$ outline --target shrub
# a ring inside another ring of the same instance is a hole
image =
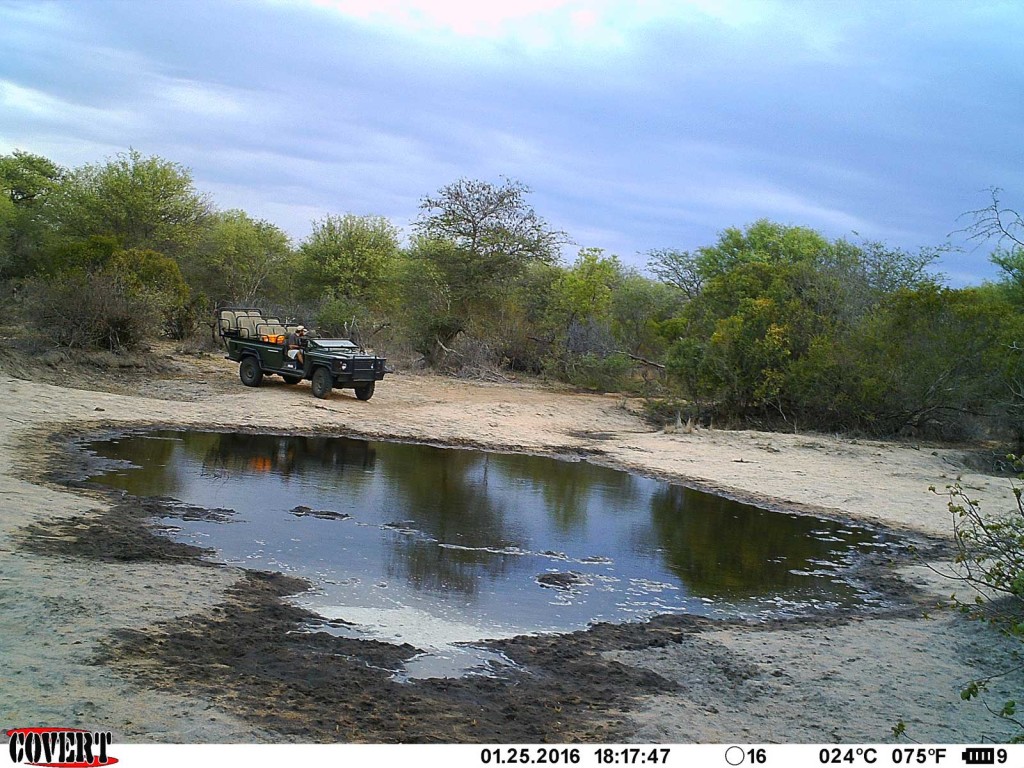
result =
[[[628,375],[632,368],[632,363],[627,356],[617,353],[602,357],[591,352],[577,357],[573,357],[565,362],[566,379],[574,386],[599,392],[618,391],[626,385]]]
[[[957,553],[954,561],[959,570],[959,578],[976,592],[973,604],[953,599],[967,615],[987,622],[1011,636],[1024,640],[1024,503],[1022,486],[1011,485],[1016,507],[1007,514],[994,516],[983,514],[978,501],[972,499],[958,481],[947,488],[950,510],[954,517],[954,537]],[[1008,700],[996,714],[1016,724],[1022,730],[1013,741],[1024,741],[1024,722],[1015,718],[1017,702]],[[971,681],[962,691],[960,696],[966,700],[973,698],[986,688],[987,679]],[[1018,457],[1010,457],[1019,472],[1024,468]],[[1024,473],[1018,478],[1024,480]]]
[[[59,282],[31,281],[27,286],[28,299],[26,305],[35,308],[27,321],[57,346],[72,348],[101,348],[113,351],[135,348],[159,330],[163,317],[158,295],[105,274],[79,274],[70,276]]]

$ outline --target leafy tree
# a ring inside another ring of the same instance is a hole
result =
[[[423,355],[429,365],[435,366],[447,359],[454,339],[466,329],[473,313],[469,305],[475,299],[467,286],[451,287],[445,267],[458,258],[453,253],[458,249],[452,242],[426,237],[416,237],[405,254],[400,275],[404,304],[404,323],[412,348]]]
[[[1002,272],[1003,278],[1007,285],[1013,287],[1019,300],[1024,300],[1024,247],[1016,247],[1007,249],[998,249],[991,257],[992,262],[998,266]]]
[[[1015,209],[1007,206],[1001,201],[1001,189],[991,188],[990,203],[983,208],[965,213],[970,222],[964,231],[972,239],[980,241],[994,241],[996,248],[991,257],[992,262],[1000,268],[1002,280],[993,287],[1001,291],[1008,304],[1005,325],[998,345],[1001,379],[1004,385],[1006,413],[1009,425],[1015,436],[1018,454],[1024,452],[1024,322],[1021,318],[1021,309],[1024,304],[1024,217]]]
[[[888,246],[878,241],[864,241],[858,246],[852,246],[844,241],[840,241],[848,249],[853,248],[853,256],[845,261],[849,271],[859,276],[867,288],[878,298],[905,289],[916,289],[937,284],[940,276],[929,270],[946,248],[921,248],[916,253]]]
[[[515,279],[519,278],[532,262],[553,263],[565,238],[564,234],[551,229],[525,200],[530,190],[520,182],[505,180],[500,186],[483,181],[460,179],[421,201],[421,215],[414,224],[414,231],[423,238],[449,243],[451,247],[428,249],[424,254],[429,258],[456,304],[488,300],[508,289]]]
[[[328,216],[314,223],[312,232],[299,248],[300,265],[306,290],[374,305],[383,297],[382,284],[385,277],[391,272],[398,253],[398,229],[385,217],[346,214],[342,216]]]
[[[622,354],[616,354],[616,341],[612,332],[612,318],[613,296],[622,278],[623,269],[616,255],[606,256],[600,248],[583,248],[574,264],[562,273],[552,288],[549,315],[554,329],[551,369],[578,386],[594,389],[615,389],[628,369],[630,363]]]
[[[511,289],[503,295],[498,303],[492,331],[497,361],[507,365],[514,370],[541,373],[548,361],[561,330],[551,312],[555,302],[556,289],[566,271],[564,266],[542,262],[536,262],[529,265]]]
[[[634,355],[653,359],[660,356],[664,345],[659,326],[681,307],[678,292],[667,285],[649,279],[635,272],[625,272],[612,295],[612,330],[624,350]]]
[[[0,276],[25,276],[34,270],[37,252],[46,234],[46,202],[62,182],[66,172],[47,158],[18,150],[11,154],[0,156],[0,264]]]
[[[716,403],[723,413],[739,418],[766,417],[769,411],[784,419],[791,418],[791,404],[786,393],[787,375],[793,363],[807,353],[813,339],[836,325],[834,317],[817,309],[830,303],[817,297],[835,290],[835,284],[806,263],[774,264],[761,261],[737,262],[731,270],[709,279],[700,295],[685,306],[682,321],[668,326],[685,332],[686,337],[675,340],[670,357],[670,370],[678,371],[681,366],[692,368],[685,376],[693,389],[689,393],[699,400]]]
[[[413,228],[417,236],[408,252],[407,292],[406,296],[415,346],[433,364],[449,356],[452,342],[462,333],[476,328],[483,335],[494,323],[488,318],[503,320],[502,309],[509,294],[515,292],[516,284],[534,264],[553,264],[565,239],[565,234],[551,229],[526,201],[529,189],[519,182],[508,180],[497,186],[488,182],[460,179],[421,201],[421,213]]]
[[[1014,442],[1014,450],[1017,455],[1024,455],[1024,340],[1024,313],[1020,312],[1023,298],[1019,290],[1006,290],[1004,285],[988,285],[974,290],[988,302],[999,318],[995,339],[985,354],[984,367],[978,374],[984,376],[994,388],[992,406],[997,418],[1004,424]]]
[[[743,229],[725,229],[714,245],[699,248],[695,253],[659,252],[651,267],[677,286],[682,279],[691,290],[676,317],[656,324],[670,347],[665,364],[690,398],[714,406],[722,416],[747,420],[779,419],[822,428],[859,428],[889,411],[888,427],[897,421],[889,391],[880,385],[886,369],[874,367],[882,355],[868,351],[861,337],[873,317],[878,340],[886,338],[877,321],[880,306],[896,292],[937,288],[936,278],[928,270],[938,251],[925,248],[915,254],[874,242],[830,241],[815,231],[761,220]],[[891,365],[911,364],[895,350]],[[890,383],[912,400],[911,389]],[[925,325],[908,333],[922,332]]]
[[[155,156],[145,158],[136,149],[116,156],[103,165],[86,165],[72,171],[55,197],[55,223],[62,236],[83,238],[95,235],[113,236],[124,249],[138,248],[154,250],[178,258],[200,241],[203,225],[211,213],[211,202],[194,188],[190,172],[182,166]]]
[[[65,172],[61,168],[45,157],[14,149],[13,154],[0,156],[0,189],[14,205],[28,205],[41,203],[59,184]]]
[[[0,197],[0,277],[6,277],[10,275],[15,261],[16,244],[19,233],[18,218],[18,212],[14,203],[8,197]]]
[[[182,305],[189,293],[176,262],[169,257],[154,251],[136,249],[128,250],[118,249],[111,239],[98,238],[75,252],[77,263],[54,277],[40,277],[30,280],[27,287],[33,311],[28,319],[54,343],[72,348],[97,347],[115,351],[137,347],[161,329],[168,315]]]
[[[528,264],[535,261],[553,262],[567,239],[564,233],[551,229],[526,201],[530,189],[520,182],[506,179],[499,185],[477,180],[461,179],[442,188],[435,196],[425,196],[420,203],[421,215],[414,224],[415,231],[422,236],[452,243],[460,257],[447,262],[449,282],[477,281],[480,286],[500,285],[520,275]]]
[[[553,308],[564,316],[566,324],[590,319],[604,321],[608,319],[611,311],[614,290],[621,281],[622,267],[616,256],[605,256],[603,250],[598,248],[585,248],[580,251],[575,264],[562,274],[554,288]]]
[[[261,220],[255,220],[240,210],[213,213],[206,221],[199,246],[182,259],[189,284],[200,288],[211,300],[241,305],[251,305],[260,297],[266,297],[267,286],[288,269],[288,263],[291,252],[288,236],[274,224]]]
[[[832,246],[823,236],[813,230],[803,227],[782,225],[762,218],[742,230],[735,228],[728,228],[721,233],[716,244],[698,249],[696,261],[699,273],[705,281],[724,274],[743,264],[756,262],[771,265],[798,264],[820,264],[827,261]]]
[[[972,421],[993,415],[1000,385],[995,375],[993,353],[1005,322],[1005,306],[989,291],[981,289],[947,289],[934,286],[894,293],[867,319],[853,340],[851,357],[868,383],[866,403],[876,424],[885,434],[906,430],[923,431],[936,437],[957,439],[965,437]]]
[[[677,289],[687,298],[692,299],[700,293],[705,277],[699,265],[697,256],[689,252],[675,249],[659,249],[648,252],[648,270],[661,282]]]
[[[346,214],[341,216],[329,216],[313,223],[312,232],[300,245],[296,258],[296,289],[294,294],[300,299],[311,304],[312,318],[321,332],[349,337],[363,344],[388,342],[379,333],[391,327],[391,316],[397,312],[399,260],[398,229],[384,217]]]

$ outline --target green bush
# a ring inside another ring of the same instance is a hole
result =
[[[632,363],[627,356],[617,353],[602,357],[592,353],[588,353],[565,362],[566,380],[574,386],[599,392],[620,391],[628,384],[628,376],[632,368]]]
[[[1007,513],[994,516],[982,513],[979,502],[971,498],[958,481],[947,488],[949,510],[953,515],[954,539],[956,547],[955,565],[959,570],[959,578],[976,592],[975,600],[969,603],[953,598],[966,614],[989,623],[1012,637],[1024,640],[1024,503],[1022,486],[1015,484],[1011,487],[1016,507]],[[997,714],[1020,727],[1020,732],[1012,741],[1024,742],[1024,722],[1015,718],[1017,701],[1007,701]],[[992,677],[970,682],[961,692],[961,697],[966,700],[976,697]],[[1017,457],[1010,456],[1019,473],[1024,467]],[[1024,480],[1024,473],[1017,478]]]

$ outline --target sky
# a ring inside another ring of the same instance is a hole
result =
[[[298,244],[323,216],[346,213],[386,216],[407,233],[423,197],[460,178],[521,181],[532,190],[529,200],[540,215],[574,242],[562,256],[571,262],[578,248],[600,247],[639,267],[654,249],[690,250],[714,243],[720,231],[764,219],[816,229],[831,238],[880,240],[895,248],[954,246],[938,264],[952,285],[975,284],[998,276],[989,259],[993,244],[966,241],[964,213],[989,204],[991,188],[1001,188],[1004,203],[1024,207],[1024,11],[1019,2],[875,0],[536,0],[456,2],[449,0],[24,0],[0,0],[0,155],[21,148],[68,167],[101,163],[130,148],[182,164],[219,209],[237,208],[282,227]]]

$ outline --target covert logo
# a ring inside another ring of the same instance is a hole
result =
[[[35,766],[48,766],[54,768],[80,768],[110,765],[119,762],[107,753],[112,739],[110,732],[97,732],[65,728],[21,728],[7,731],[10,758],[16,764]]]

